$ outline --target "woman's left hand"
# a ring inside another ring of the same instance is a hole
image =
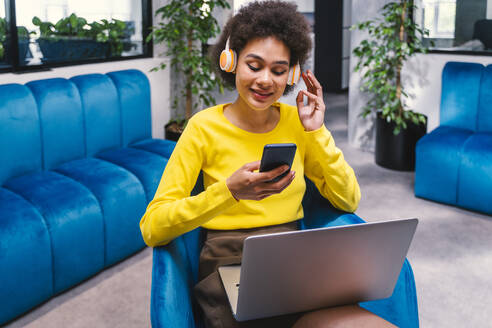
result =
[[[310,70],[307,70],[306,73],[302,73],[303,79],[307,87],[307,90],[300,90],[296,99],[299,117],[306,131],[313,131],[318,129],[323,125],[324,121],[325,105],[323,99],[323,94],[321,85]],[[308,97],[308,103],[304,105],[304,96]]]

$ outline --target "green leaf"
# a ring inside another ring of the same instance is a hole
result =
[[[40,17],[34,16],[32,19],[32,23],[37,26],[40,26],[42,22],[41,21],[39,18]]]

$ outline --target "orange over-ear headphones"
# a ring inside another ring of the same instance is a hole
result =
[[[221,52],[219,63],[222,70],[228,72],[234,72],[237,65],[237,55],[235,51],[230,49],[229,48],[229,37],[227,40],[225,49]]]
[[[299,63],[295,63],[297,64],[290,68],[289,73],[287,84],[291,86],[295,84],[299,81],[301,74],[301,70],[300,65]]]
[[[237,64],[237,53],[233,50],[229,48],[229,37],[226,42],[225,49],[221,52],[219,62],[220,67],[223,71],[230,72],[234,72],[236,68]],[[301,71],[300,64],[298,63],[290,68],[288,78],[287,84],[291,86],[295,84],[299,81],[301,75]]]

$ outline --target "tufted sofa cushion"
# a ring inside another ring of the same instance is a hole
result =
[[[53,295],[53,271],[51,238],[46,226],[45,220],[35,207],[22,197],[7,189],[0,187],[0,276],[2,280],[0,286],[0,324],[4,323],[10,319],[30,309]]]
[[[461,161],[464,144],[473,133],[472,131],[448,126],[440,126],[419,140],[416,149],[416,164],[415,187],[415,194],[418,196],[449,204],[454,204],[457,202],[458,180],[459,169]]]
[[[492,214],[492,132],[478,132],[468,138],[463,148],[460,164],[459,176],[458,177],[459,183],[457,205],[482,212]]]
[[[37,106],[34,97],[30,91],[26,86],[17,84],[0,85],[0,152],[2,155],[2,159],[0,167],[0,185],[4,183],[9,178],[21,175],[27,172],[37,171],[42,169],[41,134]]]
[[[440,112],[440,125],[449,126],[474,131],[476,130],[480,86],[482,75],[483,65],[479,64],[471,63],[451,62],[446,64],[442,74],[442,86]]]

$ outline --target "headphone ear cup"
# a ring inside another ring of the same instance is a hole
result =
[[[229,72],[235,72],[237,64],[237,55],[235,51],[231,49],[229,49],[229,51],[231,55],[231,66]]]
[[[299,80],[301,75],[301,69],[299,63],[297,63],[297,64],[290,68],[289,73],[287,84],[291,86],[295,85]]]
[[[232,72],[235,70],[237,63],[237,56],[235,51],[230,49],[226,49],[221,52],[221,53],[219,61],[220,68],[224,71],[228,72]]]

